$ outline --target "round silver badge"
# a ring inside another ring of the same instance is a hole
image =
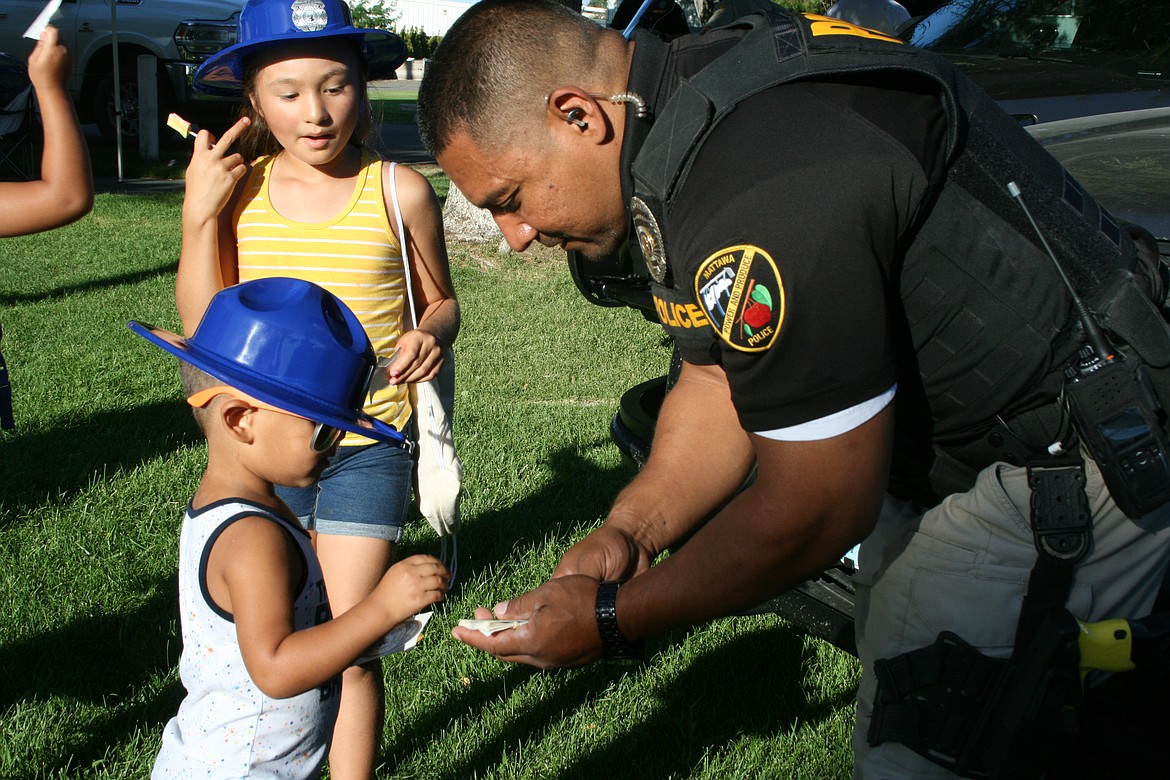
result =
[[[297,29],[303,32],[314,32],[325,28],[328,21],[327,11],[322,0],[296,0],[292,4],[292,22]]]
[[[646,203],[636,196],[631,198],[631,212],[635,233],[641,253],[652,278],[661,285],[666,278],[667,266],[663,236],[654,215]]]

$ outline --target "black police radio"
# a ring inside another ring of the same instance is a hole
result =
[[[1150,382],[1139,360],[1125,358],[1117,352],[1078,295],[1025,204],[1016,182],[1008,182],[1007,189],[1023,210],[1070,293],[1088,342],[1065,370],[1065,393],[1077,432],[1085,448],[1096,463],[1117,506],[1130,518],[1140,517],[1170,502],[1170,444],[1160,423],[1160,408]]]

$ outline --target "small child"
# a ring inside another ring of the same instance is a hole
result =
[[[151,777],[234,778],[249,776],[316,778],[325,761],[337,714],[341,674],[392,628],[444,597],[450,573],[438,559],[418,554],[391,566],[368,596],[336,618],[332,618],[319,563],[308,532],[275,493],[274,484],[309,486],[319,477],[343,430],[399,446],[408,446],[400,432],[360,411],[377,359],[357,318],[339,299],[311,282],[275,277],[235,285],[215,294],[194,334],[187,338],[132,321],[129,328],[181,359],[184,391],[208,443],[208,466],[185,515],[180,542],[179,597],[183,639],[180,674],[187,691],[176,717],[167,724]]]

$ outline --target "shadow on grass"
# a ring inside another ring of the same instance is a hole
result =
[[[853,689],[820,698],[809,698],[804,682],[812,658],[799,631],[785,626],[774,626],[739,636],[727,644],[702,653],[654,698],[655,714],[642,722],[629,733],[579,757],[558,775],[563,778],[619,777],[637,765],[640,778],[688,777],[714,751],[747,735],[766,739],[787,737],[800,725],[820,723],[854,700]],[[595,699],[597,688],[585,687],[584,696]],[[646,704],[630,702],[625,708],[644,708]],[[504,745],[496,745],[497,756]]]
[[[93,708],[94,717],[85,719],[85,727],[41,733],[42,743],[30,761],[47,777],[76,767],[87,767],[109,755],[110,749],[138,729],[161,736],[163,724],[176,712],[184,691],[177,679],[160,684],[177,664],[181,643],[171,635],[177,620],[177,580],[168,577],[144,584],[140,591],[150,594],[139,607],[128,613],[95,615],[76,620],[59,629],[3,644],[0,650],[0,712],[16,703],[47,702],[54,698],[62,706],[79,705]]]
[[[578,670],[544,672],[521,666],[508,666],[492,679],[477,683],[471,692],[450,697],[444,704],[418,720],[411,732],[389,746],[382,757],[390,775],[410,767],[412,749],[422,749],[430,739],[440,739],[477,711],[516,696],[531,697],[521,691],[534,675],[547,675],[546,688],[553,689],[534,704],[518,707],[507,725],[447,771],[432,776],[456,779],[489,775],[504,755],[523,755],[526,745],[536,744],[578,708],[591,706],[604,697],[611,721],[597,726],[610,731],[623,730],[623,722],[639,719],[639,724],[622,736],[606,740],[594,750],[582,748],[575,759],[566,765],[548,768],[548,775],[562,778],[629,777],[635,770],[638,777],[688,777],[709,753],[746,735],[782,738],[801,724],[819,723],[854,700],[852,689],[820,699],[808,699],[803,684],[809,660],[801,633],[778,625],[735,638],[732,642],[702,654],[665,687],[648,698],[643,692],[622,698],[622,677],[653,674],[652,668],[597,664]],[[650,651],[671,654],[670,643],[684,639],[678,633],[651,643]],[[652,707],[656,713],[647,718],[640,714]],[[523,776],[540,776],[533,766]]]
[[[174,273],[177,269],[177,262],[170,261],[158,267],[112,277],[92,280],[27,294],[0,294],[0,306],[11,306],[25,304],[33,304],[68,296],[128,285],[132,285],[153,279],[163,274]]]
[[[516,707],[516,715],[504,728],[447,773],[434,772],[434,776],[461,778],[485,776],[500,764],[501,757],[539,741],[571,712],[604,698],[613,703],[614,728],[620,728],[622,710],[645,712],[648,705],[658,711],[627,734],[591,752],[585,750],[567,767],[548,768],[551,777],[628,777],[635,766],[639,777],[687,776],[710,750],[746,734],[783,735],[800,723],[819,722],[853,700],[853,690],[825,700],[809,700],[802,685],[808,666],[803,635],[795,629],[783,626],[759,630],[702,655],[650,703],[641,698],[624,702],[613,692],[625,675],[645,675],[651,667],[594,664],[583,669],[544,672],[520,665],[501,666],[498,674],[451,695],[415,720],[411,728],[389,744],[381,757],[388,775],[411,770],[415,752],[440,739],[473,713],[514,696],[532,697],[523,687],[537,674],[553,693],[542,696],[534,706]],[[583,518],[603,517],[616,495],[635,474],[631,467],[597,470],[571,449],[564,449],[549,458],[556,477],[543,490],[503,510],[476,517],[460,531],[460,547],[471,554],[461,560],[460,581],[470,581],[512,555],[518,543],[550,539],[564,551],[577,536]],[[649,650],[667,654],[690,633],[678,631],[650,643]]]
[[[168,400],[124,410],[106,412],[61,428],[34,434],[9,433],[0,440],[0,509],[0,531],[9,527],[45,501],[46,497],[66,499],[113,472],[134,467],[164,454],[202,441],[191,415],[174,402]]]

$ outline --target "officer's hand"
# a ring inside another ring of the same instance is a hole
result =
[[[528,619],[527,624],[486,636],[480,631],[456,626],[452,631],[453,637],[508,662],[523,663],[543,669],[577,667],[602,657],[601,639],[595,616],[595,606],[598,580],[582,576],[565,576],[545,583],[536,589],[511,600],[497,604],[493,613],[484,608],[476,609],[476,619]]]
[[[569,549],[562,557],[552,576],[556,578],[571,575],[584,575],[600,581],[623,581],[647,570],[652,562],[652,553],[638,546],[634,538],[610,524],[606,524],[597,529]]]

